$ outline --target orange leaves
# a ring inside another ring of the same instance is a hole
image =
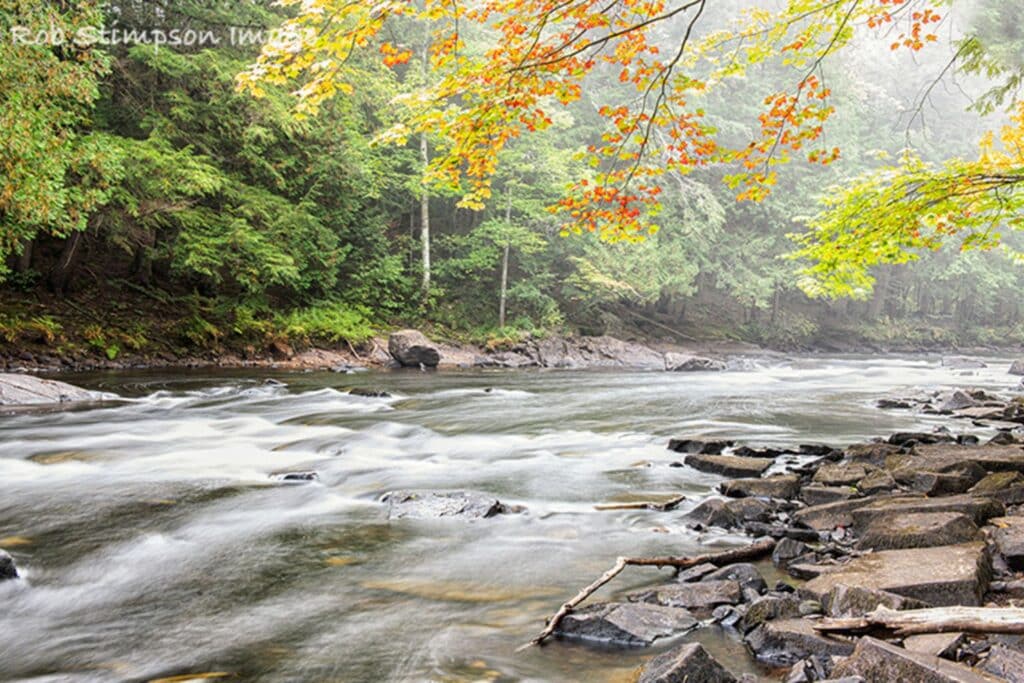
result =
[[[408,62],[412,56],[412,52],[407,49],[402,49],[395,47],[391,42],[383,42],[380,47],[380,51],[383,56],[382,60],[385,66],[391,68]]]
[[[938,36],[928,30],[928,25],[940,23],[943,16],[931,6],[925,6],[920,9],[911,11],[905,19],[906,29],[898,35],[895,41],[890,44],[890,49],[894,51],[904,47],[914,51],[920,51],[928,42],[937,42]],[[876,11],[868,16],[866,24],[869,28],[878,29],[888,24],[894,24],[896,20],[894,13],[882,8],[889,6],[899,6],[907,4],[905,0],[877,0],[880,6]]]

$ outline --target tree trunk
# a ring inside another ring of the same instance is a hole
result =
[[[19,254],[15,263],[15,271],[19,274],[26,274],[31,268],[34,245],[34,241],[29,239],[24,241],[21,253]]]
[[[504,328],[506,324],[506,312],[507,296],[508,276],[511,244],[507,240],[503,250],[499,310],[499,328]],[[509,192],[506,210],[506,224],[511,225],[512,201],[511,191]]]
[[[84,247],[83,243],[84,233],[77,230],[68,237],[60,256],[50,275],[50,284],[55,294],[65,295],[73,275],[73,271],[79,260],[81,252]]]
[[[425,183],[422,189],[420,213],[421,211],[422,281],[421,287],[424,301],[428,300],[431,283],[430,221],[429,190]],[[421,134],[421,157],[425,169],[429,163],[429,148],[426,134]]]

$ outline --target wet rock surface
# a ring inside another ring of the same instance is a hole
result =
[[[852,655],[838,663],[833,670],[833,677],[859,676],[868,681],[899,681],[903,683],[993,683],[991,679],[966,667],[932,655],[909,651],[898,646],[867,636],[860,639]]]
[[[0,549],[0,581],[4,581],[18,578],[19,575],[13,559],[6,551]]]
[[[642,602],[600,603],[573,611],[563,619],[555,633],[559,637],[627,647],[647,647],[660,638],[681,634],[697,626],[699,622],[691,613],[684,609]]]
[[[887,514],[877,517],[867,526],[856,545],[863,549],[869,548],[879,550],[930,547],[945,544],[956,544],[975,540],[979,534],[979,529],[969,516],[958,512],[936,512],[932,513]]]
[[[764,459],[727,455],[705,455],[696,454],[686,456],[683,463],[700,471],[731,477],[758,477],[770,467],[772,462]]]
[[[734,683],[737,679],[720,664],[698,643],[686,643],[654,658],[645,665],[638,680],[639,683]]]
[[[388,350],[391,356],[403,367],[437,367],[441,359],[441,353],[438,345],[427,338],[423,333],[416,330],[401,330],[390,334],[388,341]]]
[[[78,402],[105,400],[113,397],[107,394],[90,391],[59,381],[19,374],[0,374],[0,407],[38,406],[55,405]]]
[[[503,514],[522,512],[521,508],[504,504],[494,497],[480,493],[460,491],[451,492],[411,491],[390,491],[379,499],[388,506],[388,519],[412,518],[417,519],[440,518],[483,519]]]

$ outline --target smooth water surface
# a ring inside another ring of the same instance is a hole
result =
[[[958,385],[1007,390],[1015,385],[1004,359],[989,359],[990,368],[966,373],[941,367],[936,358],[810,358],[752,360],[726,373],[524,371],[273,375],[285,385],[265,384],[266,374],[179,371],[78,376],[63,379],[121,394],[126,400],[84,410],[0,416],[0,545],[14,555],[25,579],[0,585],[0,680],[141,681],[187,674],[223,672],[246,681],[626,681],[651,652],[604,652],[565,642],[516,654],[561,602],[608,568],[618,554],[686,554],[746,542],[742,537],[687,531],[680,516],[709,493],[721,478],[669,465],[680,458],[664,448],[669,436],[728,437],[754,444],[847,443],[900,430],[932,428],[943,419],[875,408],[879,396]],[[380,494],[396,489],[475,489],[527,507],[528,513],[481,520],[387,521]],[[687,636],[701,640],[738,672],[757,671],[734,639],[710,629]],[[681,494],[689,499],[678,512],[596,511],[598,502],[662,499]],[[652,569],[632,569],[599,594],[608,597],[671,575]],[[294,485],[275,482],[272,473],[311,469],[320,473],[319,483]],[[387,390],[393,398],[363,398],[345,393],[356,385]]]

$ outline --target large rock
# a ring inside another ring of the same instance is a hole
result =
[[[880,550],[928,547],[964,543],[978,538],[979,528],[968,516],[958,512],[915,513],[905,514],[896,512],[874,518],[865,530],[858,541],[857,548],[869,548]]]
[[[852,655],[836,665],[832,673],[832,677],[859,676],[869,682],[932,683],[994,683],[992,679],[977,673],[968,668],[932,655],[909,651],[895,645],[869,637],[862,637]]]
[[[881,551],[859,556],[842,565],[822,565],[817,568],[822,572],[800,588],[801,592],[820,600],[837,586],[844,585],[891,592],[938,606],[963,605],[979,605],[988,585],[991,574],[990,560],[984,543],[976,542],[957,545],[913,549]]]
[[[685,643],[654,658],[645,665],[637,683],[735,683],[736,678],[709,655],[699,643]]]
[[[745,590],[749,589],[759,593],[767,589],[767,584],[760,572],[752,563],[735,563],[719,569],[705,576],[704,581],[720,581],[725,580],[738,582],[741,589]]]
[[[986,363],[978,359],[963,357],[944,357],[941,362],[942,366],[954,369],[980,369],[988,367]]]
[[[410,329],[395,332],[390,335],[388,342],[388,350],[392,357],[401,365],[405,367],[435,367],[439,364],[441,357],[439,347],[419,331]]]
[[[724,362],[704,357],[687,354],[674,353],[670,352],[665,354],[664,359],[665,369],[669,371],[678,372],[715,371],[722,371],[726,370],[727,366]]]
[[[781,619],[764,622],[745,635],[744,640],[758,659],[776,666],[791,665],[806,657],[814,655],[823,655],[846,656],[853,652],[855,646],[851,642],[823,635],[814,630],[810,620],[802,619]]]
[[[742,601],[741,584],[732,580],[704,580],[696,583],[678,583],[668,584],[634,594],[628,597],[629,601],[654,603],[662,606],[705,610],[720,605],[733,605]]]
[[[879,496],[878,497],[864,498],[849,500],[840,500],[835,502],[811,506],[798,511],[793,515],[794,521],[819,531],[828,531],[838,527],[847,527],[853,524],[853,512],[858,509],[874,502],[887,500],[891,497]]]
[[[44,379],[29,375],[13,374],[0,374],[0,406],[33,406],[102,400],[114,398],[110,395],[90,391],[59,381]]]
[[[803,487],[800,492],[800,498],[810,506],[815,506],[824,505],[841,501],[845,501],[860,497],[857,490],[848,486],[835,486],[809,485]]]
[[[791,593],[773,594],[761,596],[749,604],[746,612],[741,621],[742,630],[746,632],[761,624],[771,620],[796,618],[800,616],[801,598]]]
[[[947,633],[922,634],[905,637],[903,641],[903,646],[906,650],[954,660],[958,649],[967,642],[966,634],[959,632]]]
[[[997,643],[990,650],[987,657],[978,667],[985,672],[999,677],[1010,683],[1024,683],[1024,653]]]
[[[563,618],[555,632],[557,636],[603,644],[634,647],[647,647],[659,638],[681,634],[696,627],[699,623],[687,610],[642,602],[614,603],[597,604],[570,612]]]
[[[624,341],[608,336],[569,338],[552,336],[539,339],[531,339],[506,352],[513,354],[519,366],[530,364],[548,368],[585,368],[589,367],[628,368],[659,370],[664,369],[664,358],[661,353],[641,344]],[[527,358],[529,363],[523,362]]]
[[[856,462],[848,463],[824,464],[816,471],[812,479],[815,483],[826,486],[853,486],[877,469],[870,465]]]
[[[1018,359],[1013,362],[1009,370],[1009,374],[1016,375],[1024,375],[1024,359]]]
[[[520,512],[521,508],[505,505],[491,495],[480,493],[460,491],[446,492],[420,491],[405,491],[387,492],[380,500],[388,505],[388,519],[415,518],[440,518],[455,517],[467,519],[489,518],[500,514]]]
[[[1016,570],[1024,570],[1024,517],[1014,516],[1016,517],[1001,517],[988,520],[993,528],[991,536],[996,547],[1006,560],[1010,567]]]
[[[987,498],[964,495],[937,498],[909,497],[895,497],[876,501],[852,511],[853,525],[860,530],[867,529],[874,521],[882,518],[896,520],[899,516],[925,513],[958,512],[969,516],[974,523],[980,525],[990,518],[1004,514],[1005,508],[1000,502]]]
[[[795,475],[778,475],[765,478],[756,478],[736,479],[724,482],[720,486],[720,491],[725,495],[732,497],[761,497],[787,499],[795,498],[800,490],[800,479]]]
[[[701,455],[695,454],[686,456],[683,463],[700,471],[731,477],[758,477],[771,466],[771,461],[764,459],[725,455]]]
[[[966,446],[949,443],[913,446],[912,456],[895,456],[887,462],[887,468],[891,470],[904,467],[913,467],[920,471],[943,472],[960,469],[967,463],[975,463],[988,472],[1007,471],[1024,472],[1024,449],[1019,445],[1000,445]]]
[[[859,586],[836,585],[820,599],[825,614],[831,617],[860,617],[873,611],[880,606],[895,610],[916,609],[931,607],[928,603],[885,591],[867,588]]]
[[[724,528],[731,528],[739,526],[744,522],[751,521],[763,521],[767,519],[771,508],[769,504],[761,499],[749,498],[727,500],[709,499],[703,502],[687,514],[686,519],[699,524]]]
[[[3,581],[18,578],[19,575],[12,557],[6,552],[0,549],[0,581]]]

